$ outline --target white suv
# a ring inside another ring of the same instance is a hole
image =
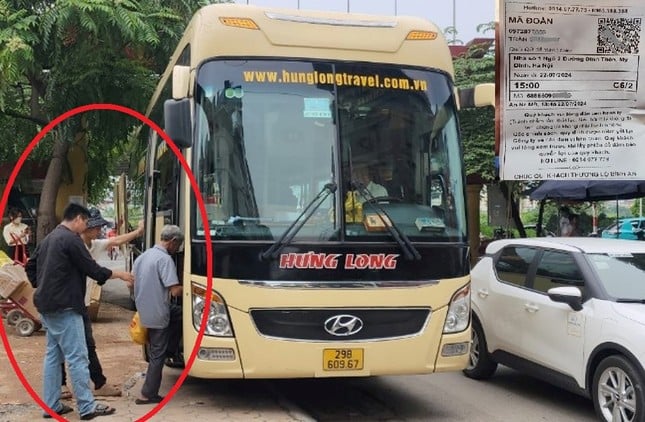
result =
[[[499,240],[489,244],[485,255],[472,270],[473,335],[470,366],[463,372],[471,378],[482,379],[492,376],[498,363],[523,371],[551,383],[592,398],[597,415],[604,421],[645,421],[645,242],[638,241],[592,238],[544,238]]]

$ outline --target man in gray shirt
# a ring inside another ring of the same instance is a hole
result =
[[[179,250],[184,240],[184,234],[177,225],[167,225],[162,228],[159,243],[146,251],[134,261],[133,272],[137,281],[134,287],[135,301],[142,325],[148,329],[149,354],[149,363],[144,384],[141,390],[141,397],[134,402],[138,404],[151,404],[161,402],[164,398],[158,394],[162,378],[162,372],[168,349],[173,351],[178,348],[179,336],[181,325],[181,309],[170,302],[170,296],[180,297],[182,293],[182,286],[179,281],[175,264],[171,256]]]

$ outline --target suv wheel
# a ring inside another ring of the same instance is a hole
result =
[[[631,363],[621,355],[615,355],[606,358],[600,363],[594,374],[592,389],[592,396],[596,413],[602,421],[624,422],[641,421],[645,415],[645,394],[643,390],[643,380],[641,376]]]
[[[472,336],[469,365],[463,370],[464,374],[470,378],[477,379],[486,379],[491,377],[497,369],[497,363],[493,361],[488,351],[484,334],[480,324],[477,320],[473,319],[472,328]]]

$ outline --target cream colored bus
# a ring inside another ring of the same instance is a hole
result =
[[[146,163],[146,248],[151,246],[164,221],[180,225],[188,235],[177,265],[183,281],[183,340],[185,360],[192,354],[204,309],[207,280],[206,226],[212,239],[213,261],[212,298],[206,330],[189,375],[206,378],[274,378],[359,376],[426,373],[461,370],[468,364],[470,337],[470,288],[464,177],[451,54],[438,27],[419,18],[276,9],[222,3],[202,8],[192,19],[171,60],[147,112],[173,139],[190,165],[205,202],[209,222],[203,221],[187,176],[162,138],[151,132]]]

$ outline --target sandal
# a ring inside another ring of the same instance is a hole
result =
[[[62,386],[60,399],[63,400],[71,399],[72,397],[72,393],[69,388],[65,385],[63,386]]]
[[[185,364],[184,360],[180,357],[170,357],[165,360],[165,364],[167,367],[176,368],[185,368]]]
[[[93,412],[83,415],[79,418],[82,420],[90,420],[96,417],[101,416],[105,416],[113,414],[116,412],[116,409],[108,406],[104,404],[98,403],[95,407]]]
[[[94,396],[122,396],[122,392],[120,388],[116,385],[104,384],[103,386],[93,391]]]
[[[61,416],[68,413],[72,412],[73,410],[72,408],[64,404],[63,403],[61,409],[55,412],[57,415]],[[43,413],[43,418],[50,419],[53,417],[50,414],[46,413],[44,415]]]
[[[164,398],[164,397],[158,395],[152,398],[141,399],[137,398],[134,403],[138,405],[155,404],[160,403]]]

